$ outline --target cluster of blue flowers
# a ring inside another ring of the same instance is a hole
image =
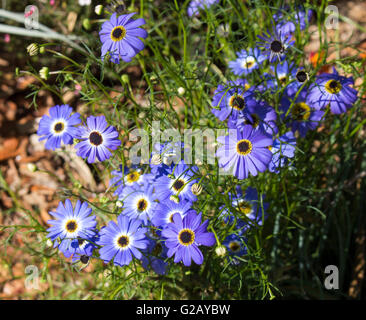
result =
[[[283,10],[273,16],[274,27],[258,37],[257,47],[245,49],[237,52],[237,59],[229,62],[229,68],[238,79],[218,86],[214,93],[211,110],[216,118],[227,123],[228,134],[217,139],[220,144],[216,154],[219,159],[219,166],[239,179],[245,179],[267,170],[274,173],[279,173],[281,167],[288,165],[294,156],[296,145],[296,132],[303,138],[309,130],[314,130],[324,118],[327,107],[334,114],[344,113],[357,101],[357,91],[349,86],[353,84],[353,79],[341,76],[334,70],[332,74],[324,73],[316,77],[312,84],[305,69],[287,61],[289,51],[294,46],[293,33],[297,28],[304,30],[312,15],[312,10],[306,12],[300,8],[293,20],[289,21]],[[233,211],[223,207],[222,213],[226,223],[234,224],[236,230],[226,238],[223,243],[233,257],[232,263],[238,263],[238,257],[246,253],[246,238],[245,233],[249,228],[248,220],[254,222],[253,226],[260,224],[264,221],[267,204],[258,200],[257,190],[249,187],[244,193],[238,186],[236,195],[229,195],[232,202]],[[277,111],[265,98],[280,92],[280,104]],[[250,83],[248,75],[259,71],[261,83]],[[232,218],[235,211],[243,212],[247,217],[246,221]],[[280,118],[290,130],[280,135],[279,124]]]
[[[178,163],[173,162],[170,155],[174,154],[175,150],[169,142],[160,147],[161,153],[152,153],[150,167],[143,170],[137,167],[121,168],[112,172],[113,177],[110,182],[110,187],[116,188],[114,193],[118,198],[122,211],[116,222],[112,221],[97,231],[95,216],[91,216],[91,210],[86,203],[81,204],[78,200],[74,210],[69,199],[63,205],[61,201],[55,212],[49,212],[58,219],[49,221],[52,226],[48,229],[50,238],[58,248],[67,257],[73,256],[74,261],[88,258],[94,255],[94,249],[99,249],[99,258],[106,263],[112,260],[115,265],[121,266],[128,265],[134,257],[142,262],[142,266],[147,269],[151,267],[157,274],[165,274],[168,265],[166,260],[174,255],[174,263],[182,261],[185,266],[190,266],[192,260],[197,264],[203,264],[203,256],[199,246],[213,246],[216,242],[214,234],[207,231],[208,219],[202,223],[202,214],[192,209],[192,205],[202,189],[195,178],[197,168],[189,168],[182,160]]]

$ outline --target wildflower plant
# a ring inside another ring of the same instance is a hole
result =
[[[37,254],[46,261],[56,258],[63,273],[78,271],[86,262],[92,266],[94,279],[86,294],[81,287],[75,294],[77,298],[132,299],[182,298],[217,299],[270,299],[283,296],[323,295],[321,266],[327,261],[323,256],[329,246],[331,257],[339,257],[339,263],[348,264],[341,250],[331,242],[339,236],[348,241],[360,216],[361,198],[359,192],[347,190],[355,184],[360,191],[365,185],[356,174],[365,169],[363,154],[366,147],[361,135],[364,122],[361,107],[365,86],[353,80],[363,76],[363,70],[356,69],[357,57],[326,59],[328,51],[341,50],[340,45],[319,37],[319,50],[325,57],[313,63],[306,48],[310,40],[309,26],[313,24],[321,31],[325,30],[323,11],[329,1],[301,1],[282,8],[282,1],[143,1],[113,1],[103,10],[98,6],[98,19],[93,19],[83,8],[78,8],[80,16],[90,20],[90,30],[77,21],[74,32],[79,38],[65,41],[65,48],[43,41],[44,52],[38,61],[62,60],[62,68],[50,63],[47,79],[38,75],[33,49],[29,69],[20,73],[36,77],[32,93],[34,108],[42,91],[51,92],[57,102],[41,119],[37,133],[40,139],[48,139],[44,147],[57,156],[72,155],[84,164],[98,185],[86,182],[69,172],[57,196],[61,202],[50,214],[55,217],[46,227],[30,214],[27,221],[31,233],[42,235],[35,242],[52,241],[52,247],[39,246]],[[78,95],[68,106],[64,95],[77,89]],[[352,201],[359,209],[351,216]],[[70,266],[68,258],[77,263]]]

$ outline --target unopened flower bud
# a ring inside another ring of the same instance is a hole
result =
[[[30,172],[36,172],[37,170],[37,166],[33,163],[29,163],[28,162],[27,167]]]
[[[126,84],[130,83],[129,82],[129,76],[127,74],[123,74],[121,78],[122,82]]]
[[[101,15],[103,11],[103,5],[97,5],[96,7],[95,5],[95,10],[94,10],[97,15]]]
[[[180,201],[178,196],[176,195],[171,195],[169,199],[174,202],[178,204]]]
[[[119,208],[123,207],[123,202],[119,200],[117,201],[116,202],[116,206]]]
[[[27,51],[30,56],[34,56],[38,54],[39,52],[39,45],[37,43],[33,43],[31,44],[27,47]]]
[[[185,94],[185,89],[183,87],[179,87],[178,90],[178,94],[182,96],[183,95]]]
[[[153,154],[151,160],[151,164],[156,165],[158,165],[162,163],[162,160],[160,155],[158,154]]]
[[[40,77],[45,80],[47,80],[49,76],[49,68],[47,67],[42,67],[40,71],[39,72]]]
[[[91,28],[91,24],[89,19],[87,18],[85,18],[82,23],[83,27],[87,30],[90,30]]]
[[[221,245],[221,246],[216,247],[215,252],[217,256],[221,257],[225,256],[226,252],[226,247]]]
[[[203,188],[201,187],[203,186],[197,183],[194,183],[191,188],[192,193],[197,196],[201,194]]]

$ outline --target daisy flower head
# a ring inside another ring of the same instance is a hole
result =
[[[148,240],[145,234],[148,229],[141,227],[141,221],[137,219],[131,219],[127,216],[119,215],[117,219],[117,223],[110,221],[107,226],[100,230],[100,238],[97,244],[103,246],[99,251],[101,259],[106,263],[107,263],[113,259],[114,265],[122,266],[127,265],[132,261],[133,256],[137,259],[141,260],[142,256],[140,250],[146,249],[148,245]]]
[[[270,149],[273,154],[272,160],[269,165],[269,171],[272,172],[279,173],[279,168],[284,167],[287,163],[289,159],[294,157],[296,143],[296,139],[292,131],[289,131],[275,140],[273,144]]]
[[[158,198],[154,192],[154,186],[150,184],[147,184],[142,187],[126,187],[120,195],[119,199],[123,202],[123,214],[131,218],[140,219],[146,224],[152,219],[157,203],[155,200]]]
[[[226,247],[229,255],[228,259],[230,263],[234,265],[238,265],[241,261],[237,258],[243,256],[247,254],[247,248],[246,244],[247,240],[246,238],[240,235],[234,234],[230,234],[232,235],[227,236],[223,242],[222,244]]]
[[[91,116],[87,118],[87,126],[82,126],[77,129],[79,129],[78,138],[83,141],[77,143],[75,147],[77,150],[77,155],[87,160],[88,163],[95,163],[96,158],[100,161],[104,161],[108,159],[112,156],[111,152],[108,150],[115,150],[121,145],[121,141],[118,138],[118,132],[113,126],[109,126],[104,116]]]
[[[292,74],[292,70],[294,69],[294,64],[292,63],[290,64],[285,60],[280,63],[279,62],[276,66],[270,65],[271,71],[272,71],[276,78],[276,82],[279,83],[280,86],[284,86],[288,83],[291,78]]]
[[[185,200],[192,202],[197,200],[197,196],[192,192],[192,187],[198,180],[193,178],[198,172],[198,168],[195,166],[190,167],[182,161],[172,169],[168,171],[168,175],[164,175],[156,179],[154,184],[157,197],[160,202],[164,201],[168,199],[178,202]]]
[[[191,210],[191,202],[184,200],[177,203],[171,200],[167,200],[159,203],[156,207],[154,215],[152,219],[152,224],[157,227],[163,227],[168,224],[173,222],[173,215],[178,212],[182,218]]]
[[[252,222],[258,225],[262,225],[263,219],[267,219],[266,211],[270,205],[266,202],[260,201],[258,194],[257,189],[251,187],[247,187],[244,191],[240,186],[236,186],[236,193],[230,193],[231,206],[239,213],[239,217],[247,221]],[[246,223],[245,227],[242,229],[245,231],[250,228],[253,224]],[[262,195],[262,199],[264,199],[266,195]],[[229,211],[229,208],[226,209]]]
[[[117,187],[114,193],[116,195],[120,195],[125,187],[131,186],[133,187],[142,186],[153,182],[154,178],[153,174],[143,173],[142,169],[137,166],[133,166],[129,168],[130,167],[120,165],[119,170],[113,170],[111,173],[112,177],[109,183],[109,187]]]
[[[208,8],[215,4],[219,2],[219,0],[192,0],[189,4],[187,9],[187,13],[189,17],[196,16],[199,14],[199,10],[202,9]]]
[[[254,48],[254,49],[251,48],[247,50],[242,50],[236,53],[238,58],[236,60],[232,61],[229,62],[229,66],[233,73],[238,76],[245,75],[252,72],[254,70],[259,68],[259,65],[263,63],[263,62],[266,58],[265,56],[261,54],[261,52],[258,48]]]
[[[236,120],[228,120],[228,128],[233,129],[237,129],[242,130],[246,126],[251,126],[253,129],[258,130],[270,136],[277,134],[278,130],[276,123],[277,115],[274,109],[267,104],[266,102],[262,101],[257,101],[257,103],[252,105],[251,106],[246,114],[241,112]]]
[[[167,257],[167,253],[168,249],[163,242],[154,240],[152,239],[148,239],[149,243],[148,248],[142,251],[144,255],[141,259],[142,267],[146,270],[152,269],[156,273],[160,275],[166,274],[168,264],[165,260]]]
[[[130,19],[137,13],[133,13],[117,16],[117,13],[113,13],[109,21],[104,22],[99,33],[100,39],[102,43],[101,54],[103,60],[107,53],[109,53],[110,59],[113,63],[119,64],[121,58],[124,62],[130,62],[135,55],[144,49],[144,44],[139,38],[147,38],[147,31],[139,27],[147,22],[142,18]]]
[[[314,84],[309,88],[309,99],[313,104],[316,109],[322,109],[329,105],[330,109],[333,114],[340,114],[345,112],[354,105],[357,99],[357,91],[353,88],[349,86],[354,84],[353,77],[346,77],[339,75],[335,68],[333,68],[333,74],[325,73],[318,76],[317,77]]]
[[[210,232],[207,232],[207,228],[209,221],[207,220],[201,224],[202,214],[196,214],[195,211],[191,211],[182,219],[181,214],[175,214],[173,217],[173,223],[168,224],[162,231],[162,236],[166,239],[165,244],[168,249],[167,254],[168,258],[174,256],[174,262],[177,263],[183,261],[184,266],[190,266],[192,260],[199,265],[203,263],[203,257],[202,253],[198,247],[201,245],[208,246],[213,246],[216,242],[214,234]]]
[[[229,129],[229,135],[218,137],[217,141],[222,144],[217,150],[216,155],[219,159],[219,165],[225,172],[230,172],[239,179],[248,179],[249,173],[255,177],[258,173],[266,170],[272,157],[272,153],[268,148],[268,146],[272,145],[272,138],[262,133],[261,131],[253,129],[252,126],[244,126],[243,130],[237,130]]]
[[[91,215],[92,209],[88,206],[87,202],[83,202],[77,201],[74,209],[70,200],[66,199],[64,204],[60,201],[56,210],[48,213],[57,219],[53,220],[46,222],[52,226],[47,229],[48,233],[47,237],[54,241],[54,247],[58,247],[61,252],[71,255],[75,253],[80,249],[79,241],[83,240],[92,239],[96,233],[96,217]]]
[[[68,105],[57,105],[49,109],[49,115],[45,115],[40,119],[37,135],[41,136],[40,141],[46,139],[47,139],[45,146],[46,149],[54,150],[61,147],[62,140],[64,144],[73,144],[73,139],[77,137],[78,130],[75,126],[81,122],[80,115],[79,113],[75,113],[71,116],[72,108]]]
[[[283,117],[286,123],[287,127],[291,128],[291,129],[294,134],[297,130],[303,138],[309,130],[314,130],[320,123],[323,119],[324,111],[318,110],[313,107],[314,105],[310,100],[306,90],[302,90],[297,97],[295,101],[290,97],[284,96],[281,101],[280,109]]]
[[[295,43],[291,39],[290,35],[283,34],[280,32],[278,32],[274,27],[271,33],[268,31],[257,37],[262,41],[257,42],[258,47],[263,48],[264,52],[263,53],[267,55],[269,59],[269,62],[281,61],[285,58],[287,49]]]
[[[221,121],[223,121],[229,117],[234,120],[237,118],[240,112],[246,112],[248,107],[254,103],[254,95],[252,91],[247,84],[245,80],[240,79],[233,82],[229,81],[227,85],[218,85],[217,89],[215,90],[212,103],[213,109],[211,109],[212,113]]]

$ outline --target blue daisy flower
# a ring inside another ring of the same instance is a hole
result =
[[[97,117],[91,116],[87,118],[87,126],[83,126],[78,128],[79,129],[78,138],[83,141],[77,143],[75,147],[77,150],[77,155],[85,159],[86,157],[89,164],[95,162],[96,158],[100,161],[104,161],[110,158],[112,155],[109,149],[115,150],[121,145],[121,141],[118,138],[118,132],[113,126],[109,126],[104,116],[99,116]]]
[[[46,115],[43,116],[40,121],[38,130],[36,135],[42,136],[39,140],[47,139],[45,146],[46,149],[54,150],[61,147],[62,140],[64,144],[73,144],[73,139],[77,137],[78,130],[75,126],[81,122],[80,115],[79,113],[75,113],[71,116],[72,108],[68,105],[57,105],[50,108],[49,111],[50,116]]]
[[[253,70],[258,69],[260,64],[262,64],[264,60],[266,60],[265,56],[261,54],[261,51],[257,48],[253,48],[255,49],[250,48],[249,50],[240,50],[242,51],[236,53],[238,57],[236,60],[232,61],[229,62],[229,66],[230,68],[234,74],[240,76],[244,74],[245,75],[252,72]]]
[[[243,256],[247,254],[247,248],[246,244],[247,240],[246,238],[240,235],[234,234],[230,234],[232,235],[227,236],[223,242],[222,244],[226,247],[228,251],[229,257],[228,261],[233,265],[237,265],[242,261],[237,258]]]
[[[150,184],[147,184],[141,187],[126,187],[120,195],[119,199],[123,202],[123,207],[124,209],[122,214],[132,218],[140,219],[146,224],[151,220],[154,214],[157,203],[155,200],[157,199],[157,195],[154,192],[154,186]]]
[[[263,48],[264,50],[263,54],[267,54],[270,62],[281,61],[285,58],[287,49],[295,43],[291,39],[290,35],[283,34],[279,32],[273,27],[272,34],[268,31],[257,37],[262,41],[257,42],[258,47]]]
[[[148,244],[148,240],[145,234],[147,229],[141,227],[141,221],[137,219],[131,219],[127,216],[119,215],[117,219],[117,223],[110,221],[107,226],[100,230],[100,238],[97,244],[103,246],[99,251],[101,259],[106,263],[107,263],[113,259],[114,265],[122,266],[127,265],[132,261],[133,256],[139,260],[142,258],[142,254],[139,250],[143,250],[147,248]]]
[[[74,209],[70,200],[66,199],[64,204],[60,201],[56,210],[48,213],[57,219],[46,222],[52,226],[47,229],[48,233],[47,237],[54,241],[54,247],[58,247],[60,251],[71,255],[77,252],[79,248],[79,241],[82,240],[92,239],[96,233],[95,229],[97,224],[95,216],[91,216],[92,210],[86,202],[77,201]]]
[[[216,155],[219,159],[219,166],[224,169],[224,171],[230,172],[239,179],[244,179],[248,178],[250,172],[255,177],[258,173],[266,170],[273,154],[268,150],[268,146],[272,145],[272,139],[258,130],[253,129],[252,126],[244,126],[243,130],[228,130],[230,135],[218,137],[217,141],[222,144],[217,150]]]
[[[165,275],[167,270],[168,264],[165,260],[167,257],[167,253],[168,249],[166,247],[163,242],[154,240],[149,238],[149,244],[146,250],[142,250],[144,255],[141,259],[142,267],[146,270],[152,269],[156,273],[160,275]]]
[[[309,99],[313,104],[313,105],[317,110],[324,108],[328,105],[330,105],[330,109],[333,114],[340,114],[345,112],[354,105],[357,99],[357,91],[353,88],[349,86],[354,84],[353,77],[345,77],[339,75],[335,68],[333,68],[333,74],[325,73],[318,76],[317,77],[314,84],[309,88]]]
[[[262,132],[271,136],[277,134],[278,130],[276,123],[277,117],[275,110],[271,107],[264,101],[257,101],[257,103],[250,106],[248,110],[247,114],[241,113],[236,120],[229,119],[228,124],[228,128],[232,129],[236,129],[243,130],[245,126],[250,126],[254,129]]]
[[[172,218],[175,213],[179,213],[182,217],[183,218],[191,209],[192,202],[184,200],[177,203],[173,201],[169,200],[166,200],[166,201],[159,203],[156,207],[154,215],[152,219],[152,224],[157,227],[164,227],[168,224],[173,222]]]
[[[119,65],[120,59],[126,62],[130,62],[135,55],[144,49],[144,44],[139,38],[147,38],[147,31],[139,27],[147,22],[142,18],[134,20],[130,18],[137,13],[132,13],[119,16],[115,13],[110,18],[110,20],[103,23],[102,27],[99,33],[100,39],[102,43],[101,54],[103,60],[105,56],[108,52],[110,55],[110,61]]]
[[[220,1],[218,0],[192,0],[189,4],[187,9],[187,13],[189,17],[195,16],[199,14],[199,10],[202,9],[208,8],[214,4],[218,3]]]
[[[72,256],[72,262],[75,262],[80,261],[86,265],[89,261],[90,257],[92,257],[94,250],[97,248],[96,243],[99,239],[99,233],[97,232],[93,237],[86,239],[79,238],[79,239],[71,244],[72,249],[69,248],[65,251],[63,253],[66,258],[68,258]]]
[[[297,130],[303,138],[309,130],[314,130],[320,123],[323,119],[324,111],[313,109],[313,103],[310,102],[309,97],[306,90],[302,90],[297,97],[292,105],[293,98],[285,96],[282,98],[281,103],[280,109],[282,113],[282,118],[284,118],[287,127],[292,128],[290,129],[295,133]],[[290,111],[287,110],[291,107]],[[287,112],[289,114],[286,116]]]
[[[167,199],[170,199],[177,202],[184,200],[187,200],[192,202],[197,200],[196,195],[192,192],[192,188],[193,184],[197,182],[197,179],[193,179],[194,175],[198,172],[198,168],[196,166],[190,167],[186,165],[182,160],[180,163],[176,165],[173,169],[168,171],[169,173],[168,175],[157,178],[154,184],[156,191],[157,197],[159,200],[161,202]]]
[[[114,193],[115,195],[119,195],[123,193],[124,188],[129,186],[134,187],[142,186],[147,184],[151,184],[155,177],[151,174],[146,173],[144,174],[142,169],[136,166],[132,166],[131,168],[120,166],[119,170],[113,170],[111,173],[112,177],[109,183],[109,187],[117,187]]]
[[[162,235],[165,239],[165,244],[168,249],[167,256],[171,257],[175,254],[174,261],[176,263],[183,261],[184,266],[190,266],[192,258],[197,265],[202,264],[204,259],[202,253],[198,247],[201,245],[208,246],[213,246],[216,242],[214,234],[210,232],[207,232],[207,228],[209,221],[207,220],[201,224],[202,214],[196,214],[195,211],[191,211],[182,219],[181,214],[175,214],[173,217],[173,223],[168,224],[162,231]]]
[[[217,89],[215,90],[212,103],[213,109],[211,109],[212,113],[220,120],[223,121],[229,117],[234,120],[237,118],[240,112],[246,113],[247,107],[256,102],[253,101],[254,97],[253,91],[247,88],[249,88],[245,81],[241,79],[232,82],[231,80],[226,86],[218,85]]]
[[[296,143],[296,139],[294,136],[293,132],[289,131],[275,140],[273,144],[270,149],[273,154],[272,160],[269,165],[269,171],[272,172],[279,173],[279,168],[284,167],[287,163],[289,158],[293,158],[294,156]]]

